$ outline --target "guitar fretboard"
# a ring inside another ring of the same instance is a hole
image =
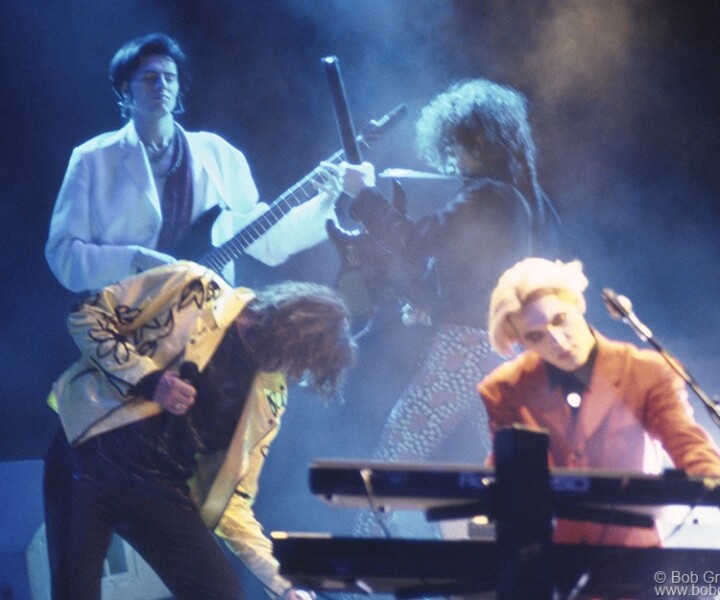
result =
[[[231,261],[243,255],[248,247],[271,229],[283,217],[296,207],[315,197],[319,193],[312,181],[323,177],[320,171],[320,166],[316,168],[286,191],[270,204],[268,210],[243,228],[229,240],[223,244],[214,248],[197,261],[221,274],[224,267]],[[372,121],[369,127],[362,134],[358,136],[357,141],[369,148],[369,142],[379,138],[386,128],[397,120],[408,111],[406,105],[400,105],[378,121]],[[344,151],[340,150],[324,161],[337,164],[344,159]]]
[[[266,233],[294,208],[315,197],[319,193],[312,181],[322,176],[318,167],[286,191],[269,205],[268,210],[243,228],[230,240],[210,251],[198,261],[216,272],[221,273],[225,265],[231,261],[243,255],[248,247]],[[337,164],[343,159],[343,151],[338,151],[326,161]]]

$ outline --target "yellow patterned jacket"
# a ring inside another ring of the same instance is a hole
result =
[[[246,288],[233,288],[210,269],[188,262],[159,267],[105,288],[96,296],[79,306],[68,318],[68,328],[83,356],[61,375],[53,387],[50,403],[58,412],[68,440],[75,447],[97,434],[161,413],[160,404],[130,394],[131,387],[145,376],[159,369],[176,369],[184,361],[193,361],[202,370],[214,353],[224,335],[254,293]],[[198,455],[195,472],[190,484],[192,496],[206,525],[222,538],[272,592],[280,594],[291,585],[278,574],[278,563],[272,554],[272,546],[251,508],[258,490],[258,481],[269,446],[277,434],[287,401],[287,385],[283,374],[259,372],[254,380],[228,449],[212,455]]]

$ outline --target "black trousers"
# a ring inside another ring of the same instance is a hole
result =
[[[127,478],[115,477],[112,464],[100,474],[96,468],[92,476],[82,470],[82,459],[68,444],[60,430],[45,458],[44,489],[46,531],[53,600],[100,600],[103,564],[113,533],[117,533],[131,545],[155,571],[175,597],[182,600],[213,599],[244,599],[238,579],[227,557],[214,534],[206,528],[193,504],[169,494],[156,493],[151,486],[129,483]]]

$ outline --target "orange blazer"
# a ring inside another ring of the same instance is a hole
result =
[[[675,466],[693,475],[720,476],[720,452],[706,431],[694,421],[684,382],[656,351],[638,349],[634,345],[610,340],[595,331],[598,352],[589,387],[582,396],[582,404],[574,416],[560,387],[551,385],[544,362],[534,352],[528,351],[497,368],[478,384],[477,389],[485,405],[492,434],[499,429],[516,424],[549,431],[549,467],[615,470],[634,472],[658,472],[661,467],[661,456],[655,442],[659,442]],[[556,542],[636,546],[658,545],[660,541],[657,532],[653,530],[564,521],[557,521],[554,537]]]

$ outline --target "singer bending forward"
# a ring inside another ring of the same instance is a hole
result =
[[[548,430],[550,437],[549,456],[550,466],[583,469],[596,468],[640,472],[656,472],[661,468],[659,442],[676,467],[694,475],[720,476],[720,457],[717,447],[692,417],[684,383],[658,353],[605,338],[586,323],[584,291],[588,284],[579,261],[566,263],[531,258],[518,262],[501,276],[492,294],[489,312],[489,333],[491,344],[501,354],[509,355],[515,342],[526,351],[513,360],[498,367],[479,384],[478,390],[486,406],[491,432],[517,423],[531,428]],[[634,546],[652,546],[661,543],[657,530],[567,521],[558,521],[554,536],[555,542]]]
[[[83,355],[55,384],[53,402],[60,415],[64,431],[48,453],[47,470],[73,468],[75,483],[70,490],[46,489],[48,546],[53,574],[53,598],[100,599],[103,562],[113,530],[126,539],[154,569],[176,598],[189,600],[245,598],[232,566],[211,532],[223,538],[274,596],[290,600],[309,598],[278,574],[278,564],[252,508],[268,447],[277,434],[287,402],[287,380],[305,379],[320,393],[335,394],[355,354],[344,304],[332,290],[315,284],[283,283],[259,290],[233,289],[214,273],[191,262],[153,269],[107,288],[84,302],[69,316],[68,327]]]

